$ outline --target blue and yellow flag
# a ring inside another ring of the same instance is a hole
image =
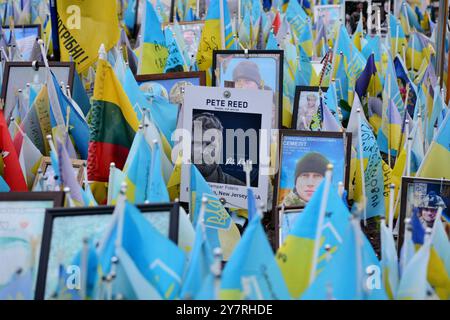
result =
[[[123,225],[121,246],[134,263],[141,274],[149,283],[155,287],[163,299],[176,299],[179,295],[185,263],[185,253],[174,243],[156,229],[135,206],[126,202],[123,214]]]
[[[152,4],[149,0],[145,0],[145,16],[141,28],[143,30],[138,69],[138,74],[152,74],[163,73],[166,65],[166,61],[169,54],[164,35],[158,18]]]
[[[405,34],[405,32],[402,25],[394,15],[390,14],[389,16],[390,28],[390,47],[392,56],[395,56],[397,54],[403,55],[403,47],[404,47],[406,51],[407,41]]]
[[[301,299],[310,300],[382,300],[387,299],[385,291],[380,279],[381,277],[381,268],[377,257],[369,241],[360,228],[359,219],[353,218],[351,222],[346,224],[346,228],[343,235],[343,242],[329,263],[308,289],[301,297]]]
[[[290,298],[285,282],[278,266],[274,258],[273,252],[261,221],[262,213],[257,210],[253,191],[249,188],[248,193],[249,223],[245,230],[241,240],[236,247],[232,255],[226,265],[221,278],[221,289],[220,298],[236,300],[240,299],[263,300],[286,300]]]
[[[150,166],[152,157],[152,151],[143,134],[143,129],[140,129],[135,136],[126,162],[124,166],[125,181],[127,184],[127,193],[126,191],[127,198],[130,203],[142,203],[146,200],[149,189]]]
[[[338,194],[336,187],[331,186],[329,191],[325,216],[323,224],[323,230],[321,230],[320,247],[318,254],[318,262],[316,270],[312,271],[312,265],[315,243],[319,217],[320,205],[322,201],[324,189],[324,180],[321,185],[317,189],[303,211],[298,217],[292,230],[278,250],[276,255],[277,261],[289,290],[290,296],[295,299],[299,298],[308,287],[310,283],[311,272],[320,273],[324,269],[327,264],[325,244],[332,246],[329,254],[333,255],[335,251],[339,249],[342,243],[344,234],[347,227],[350,214],[346,206]]]
[[[214,50],[225,49],[235,49],[236,45],[232,29],[231,21],[226,0],[212,0],[210,3],[202,33],[197,55],[197,63],[200,71],[205,71],[207,78],[207,85],[211,85],[212,74],[210,69],[212,66],[212,55]],[[223,3],[223,34],[221,34],[221,24],[220,1]],[[222,40],[223,38],[224,48],[222,45]]]
[[[435,165],[441,163],[450,163],[450,112],[447,112],[447,114],[435,138],[432,142],[419,169],[418,170],[416,176],[420,177],[435,178],[439,179],[444,177],[446,179],[450,177],[450,166],[446,165]]]
[[[391,155],[396,156],[397,154],[397,150],[400,145],[401,134],[402,126],[402,118],[397,108],[394,104],[392,99],[388,98],[388,106],[386,110],[383,110],[382,120],[380,129],[378,132],[377,141],[380,151],[386,153],[390,152]]]
[[[191,165],[191,185],[190,183],[191,193],[190,210],[195,227],[197,225],[202,201],[202,197],[207,197],[207,202],[204,215],[205,231],[212,247],[214,248],[218,247],[222,249],[223,260],[227,261],[240,239],[240,235],[239,231],[228,212],[225,209],[220,201],[214,193],[198,170],[195,165]]]

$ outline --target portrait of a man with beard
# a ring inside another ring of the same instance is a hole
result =
[[[222,140],[216,137],[222,137],[222,133],[224,129],[220,120],[213,114],[209,112],[203,112],[193,116],[193,128],[194,136],[191,142],[191,159],[207,182],[216,183],[235,185],[245,185],[245,183],[238,179],[224,172],[216,158],[216,152],[222,152],[223,145]],[[211,141],[197,141],[195,132],[196,128],[201,128],[201,133],[200,137],[202,137],[207,130],[218,130],[215,134],[211,135]]]

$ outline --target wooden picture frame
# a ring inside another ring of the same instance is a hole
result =
[[[19,268],[26,273],[30,270],[23,270],[23,254],[25,249],[30,250],[31,257],[34,257],[34,262],[29,266],[32,270],[33,291],[37,282],[38,265],[44,230],[45,215],[46,209],[62,207],[64,203],[64,192],[2,192],[0,195],[0,239],[3,235],[9,239],[10,246],[4,249],[0,248],[0,254],[15,249],[11,241],[17,241],[17,246],[16,251],[10,252],[9,256],[15,252],[14,256],[18,259],[8,260],[9,266],[4,260],[0,265],[1,278],[8,277],[8,273],[12,272],[12,268]]]
[[[57,232],[54,228],[55,220],[59,218],[66,218],[72,220],[70,226],[73,233],[77,233],[76,226],[76,220],[82,217],[112,215],[115,206],[98,206],[96,207],[72,208],[51,209],[46,212],[43,237],[43,244],[39,261],[39,271],[38,275],[35,300],[44,300],[46,296],[47,275],[49,267],[50,260],[53,256],[51,250],[52,246],[57,247],[51,243],[53,238]],[[173,203],[151,204],[144,204],[135,206],[144,214],[149,217],[156,214],[167,214],[169,220],[168,223],[167,237],[176,244],[178,243],[179,216],[180,208],[179,203],[175,202]],[[74,239],[69,239],[70,234],[64,237],[64,246],[70,245],[70,241]],[[75,238],[91,236],[93,234],[85,235],[76,234]],[[109,222],[105,221],[101,222],[106,224],[106,228]],[[84,229],[83,232],[89,232]],[[159,228],[154,225],[157,229]]]
[[[4,70],[1,97],[3,104],[3,110],[5,118],[8,124],[11,116],[11,113],[15,105],[15,97],[17,90],[26,88],[26,84],[33,82],[35,76],[40,77],[40,82],[44,83],[47,79],[43,79],[45,76],[45,65],[41,61],[33,66],[33,62],[6,62]],[[58,82],[64,82],[64,84],[69,86],[71,91],[73,90],[73,86],[75,71],[75,66],[74,62],[49,62],[49,68],[53,71]]]
[[[76,177],[79,184],[82,185],[84,181],[84,165],[86,162],[86,160],[72,159],[71,158],[72,163],[72,167],[78,170]],[[52,165],[50,157],[42,157],[39,167],[38,171],[40,170],[43,178],[45,176],[47,171],[48,167]],[[43,190],[40,188],[38,188],[38,184],[40,183],[41,177],[39,174],[36,174],[35,180],[34,180],[32,188],[33,191],[37,189],[38,190]],[[44,188],[45,190],[45,185]]]
[[[304,111],[303,104],[300,110],[300,100],[308,99],[302,94],[307,92],[307,96],[313,94],[316,98],[315,108],[313,111],[314,115],[316,113],[318,108],[320,108],[320,98],[324,99],[324,96],[328,89],[328,87],[310,86],[296,86],[294,99],[292,120],[291,127],[292,129],[301,130],[309,130],[309,124],[311,123],[306,123],[306,127],[299,125],[299,112]]]
[[[222,81],[230,81],[227,77],[235,75],[233,71],[231,75],[227,73],[227,70],[224,71],[223,79],[221,79],[221,68],[218,66],[226,65],[231,68],[230,64],[232,59],[235,58],[239,60],[234,64],[239,64],[247,60],[253,60],[252,62],[257,65],[257,71],[255,75],[260,79],[260,83],[256,84],[260,90],[271,90],[274,94],[275,114],[278,119],[273,119],[274,127],[282,128],[282,110],[283,88],[283,68],[284,50],[213,50],[212,86],[226,86],[222,84]],[[268,75],[260,73],[268,73],[267,62],[266,60],[266,66],[261,64],[265,61],[257,60],[262,58],[269,59],[275,59],[276,62],[274,78],[267,84]],[[235,65],[232,70],[237,70],[238,65]],[[240,76],[247,73],[244,70]],[[232,85],[228,82],[227,85],[229,87]],[[256,83],[253,79],[252,81]]]

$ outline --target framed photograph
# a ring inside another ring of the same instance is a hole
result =
[[[50,157],[43,157],[39,168],[43,174],[41,176],[37,174],[33,184],[32,191],[56,191],[59,187],[59,182],[54,178],[60,174],[55,172],[52,165]],[[72,166],[75,174],[80,185],[84,184],[83,183],[84,166],[85,160],[72,159]]]
[[[60,265],[67,266],[71,264],[73,259],[82,246],[83,239],[92,239],[94,243],[98,243],[108,228],[114,208],[114,206],[99,206],[97,207],[73,208],[64,208],[47,210],[44,227],[44,232],[42,248],[39,263],[39,270],[35,300],[52,299],[58,286],[58,281]],[[164,235],[177,244],[178,240],[179,203],[168,203],[166,204],[154,204],[136,205],[150,223],[159,231]]]
[[[319,132],[288,130],[280,130],[279,153],[279,163],[277,177],[276,176],[277,186],[274,191],[275,207],[285,206],[286,208],[295,207],[303,207],[308,203],[315,191],[322,181],[325,175],[327,165],[331,163],[333,167],[332,184],[337,186],[339,182],[343,182],[346,190],[348,189],[349,179],[349,169],[351,150],[351,133],[331,132]]]
[[[64,192],[8,192],[0,194],[0,288],[8,284],[16,273],[20,270],[24,274],[30,273],[33,284],[33,297],[37,279],[39,259],[44,226],[45,215],[46,209],[62,207],[64,202]]]
[[[275,225],[276,233],[275,231],[277,241],[275,241],[276,245],[277,243],[276,248],[280,247],[284,242],[286,238],[291,231],[294,227],[297,218],[303,211],[304,207],[299,206],[297,207],[284,208],[277,207],[275,213],[276,211]]]
[[[411,218],[413,214],[417,215],[424,228],[428,227],[432,228],[434,224],[439,205],[444,205],[442,215],[449,219],[450,217],[450,180],[440,179],[419,178],[407,177],[402,177],[401,188],[401,199],[400,210],[398,219],[400,219],[398,242],[398,248],[400,248],[403,242],[405,227],[405,218]]]
[[[1,98],[4,103],[4,110],[3,110],[5,118],[8,123],[15,105],[18,89],[25,90],[28,83],[40,83],[42,84],[46,82],[46,76],[44,64],[42,63],[37,64],[37,70],[32,66],[32,62],[6,62],[4,68],[3,83],[2,87]],[[59,83],[63,82],[65,85],[69,85],[72,91],[73,78],[74,80],[75,64],[72,62],[49,62],[49,66],[54,73]]]
[[[310,130],[311,125],[313,118],[317,113],[320,107],[320,99],[323,99],[328,87],[301,86],[297,86],[294,99],[293,113],[292,128],[299,130]]]
[[[234,87],[242,89],[269,90],[273,93],[272,105],[273,121],[273,128],[281,128],[282,112],[283,74],[283,50],[248,50],[248,52],[241,50],[214,50],[213,55],[213,67],[212,82],[213,86],[224,87],[226,82],[234,82]]]
[[[368,9],[369,3],[371,3],[371,0],[345,0],[343,9],[345,18],[344,22],[349,34],[353,34],[355,31],[360,18],[362,12],[363,24],[363,29],[367,31]]]
[[[140,75],[135,76],[141,90],[149,97],[157,95],[164,97],[174,104],[182,104],[184,99],[184,88],[187,86],[206,86],[206,78],[204,70],[199,72],[177,72],[160,74]]]
[[[322,18],[326,29],[326,34],[328,39],[333,38],[334,36],[334,31],[338,26],[341,19],[342,21],[342,5],[315,5],[314,8],[314,21],[317,23],[319,20],[319,18]]]
[[[243,164],[248,160],[252,160],[252,169],[250,173],[250,186],[253,190],[258,201],[267,206],[270,165],[271,117],[270,107],[272,95],[270,91],[245,90],[233,88],[201,87],[192,86],[186,88],[183,110],[183,129],[191,133],[186,142],[183,136],[183,160],[181,180],[181,200],[189,203],[190,195],[190,182],[191,162],[195,165],[213,191],[226,207],[239,208],[247,208],[247,201],[246,174],[243,169]]]
[[[183,50],[187,53],[191,60],[191,61],[195,61],[198,49],[199,44],[201,39],[201,35],[204,25],[205,21],[189,21],[191,22],[182,21],[177,23],[178,24],[182,34],[185,46]],[[174,24],[172,23],[166,23],[162,26],[168,26],[173,31]]]
[[[14,25],[14,34],[16,41],[18,47],[25,61],[29,61],[30,59],[33,46],[36,40],[41,38],[41,24],[33,24],[29,25]],[[3,32],[8,43],[11,36],[10,26],[3,26]]]

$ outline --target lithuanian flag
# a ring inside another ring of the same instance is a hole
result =
[[[136,132],[140,123],[126,94],[109,63],[103,59],[99,59],[96,75],[93,99],[94,99],[92,110],[92,120],[90,126],[90,138],[88,152],[88,177],[90,181],[107,182],[109,175],[109,166],[111,162],[114,162],[117,168],[122,169],[126,160]]]

